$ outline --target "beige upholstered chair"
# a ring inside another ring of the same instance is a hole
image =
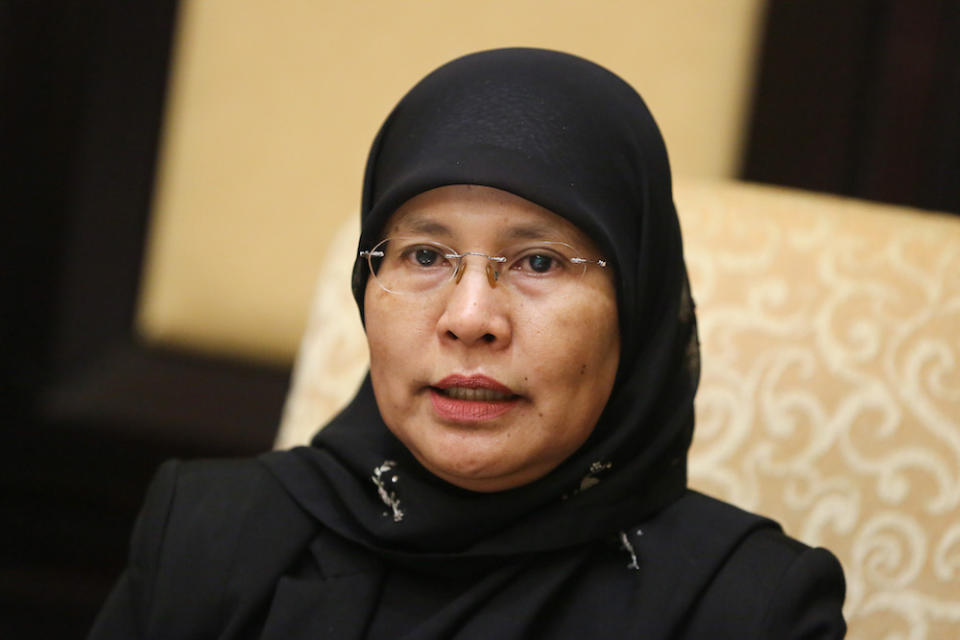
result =
[[[826,546],[839,555],[849,584],[845,609],[852,638],[960,638],[960,218],[795,191],[726,182],[680,182],[676,191],[702,339],[703,376],[697,403],[697,428],[691,456],[692,486],[779,520],[788,532],[810,544]],[[366,345],[348,285],[356,237],[356,222],[341,231],[321,275],[309,325],[302,344],[278,442],[281,447],[302,443],[350,397],[366,369]]]

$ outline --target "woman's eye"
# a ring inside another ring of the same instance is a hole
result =
[[[551,268],[555,260],[550,256],[539,254],[535,254],[527,257],[526,260],[527,264],[532,271],[539,273],[547,273]]]
[[[531,275],[547,274],[555,271],[563,265],[558,257],[549,253],[543,252],[533,252],[525,254],[516,264],[515,268],[524,273]]]
[[[409,258],[413,261],[416,266],[427,267],[433,266],[437,264],[441,257],[441,253],[436,250],[428,247],[417,247],[409,252]]]

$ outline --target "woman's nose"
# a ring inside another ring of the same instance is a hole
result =
[[[455,277],[450,291],[446,295],[444,310],[439,319],[437,328],[442,339],[456,341],[468,346],[487,344],[497,348],[503,348],[509,344],[511,337],[511,326],[505,293],[496,284],[496,279],[490,275],[486,261],[471,265],[464,262],[459,273]]]

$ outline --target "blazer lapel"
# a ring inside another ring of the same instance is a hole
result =
[[[309,553],[302,556],[302,562],[279,580],[261,637],[265,640],[316,640],[320,638],[359,639],[363,637],[379,598],[383,572],[382,565],[375,557],[324,529],[309,545]]]

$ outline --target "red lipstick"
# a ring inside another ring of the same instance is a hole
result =
[[[519,398],[511,389],[491,378],[481,375],[468,376],[450,375],[430,387],[431,397],[435,412],[440,418],[456,422],[479,422],[494,419],[506,413],[514,407]]]

